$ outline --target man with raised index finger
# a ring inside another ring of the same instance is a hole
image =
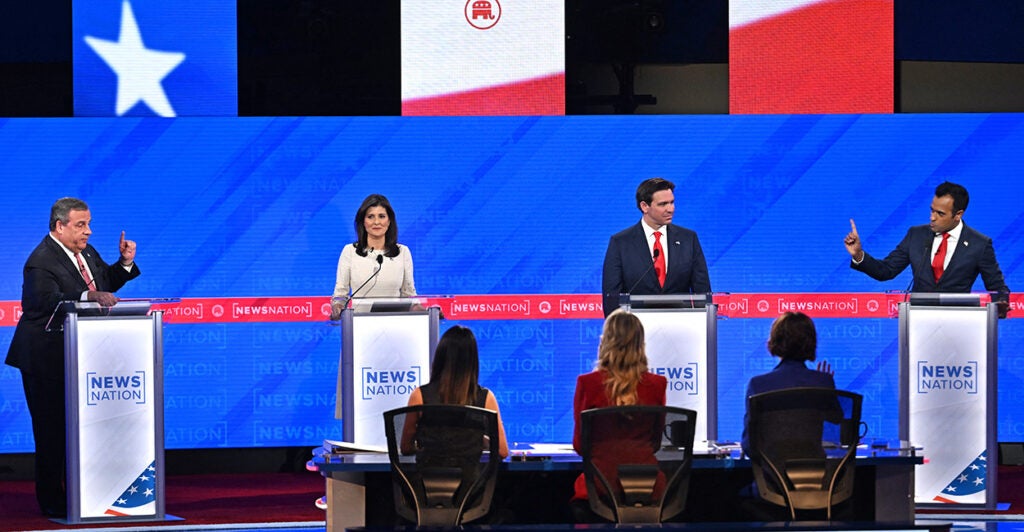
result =
[[[123,231],[120,237],[118,263],[108,265],[93,246],[89,244],[91,215],[86,202],[75,198],[63,198],[56,201],[51,208],[48,233],[28,257],[23,269],[22,310],[5,362],[20,370],[35,441],[35,476],[37,501],[43,514],[52,517],[66,517],[66,440],[64,334],[60,327],[47,331],[46,326],[56,307],[64,300],[93,301],[107,307],[115,305],[119,298],[113,293],[141,273],[135,264],[136,242],[126,239]]]
[[[937,186],[931,203],[929,224],[910,227],[904,238],[888,256],[880,260],[865,252],[854,221],[850,220],[851,230],[844,239],[844,244],[851,257],[851,268],[865,273],[876,280],[885,281],[897,277],[908,265],[912,267],[913,278],[911,292],[969,293],[979,274],[998,306],[1000,318],[1005,317],[1008,310],[1009,291],[995,255],[992,239],[965,224],[962,219],[969,202],[968,192],[963,186],[946,181]]]

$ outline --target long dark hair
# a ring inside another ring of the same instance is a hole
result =
[[[389,219],[389,225],[385,235],[385,244],[384,255],[390,257],[397,257],[400,251],[397,244],[398,226],[394,211],[388,199],[380,194],[371,194],[364,199],[356,214],[354,224],[358,240],[354,244],[356,253],[361,256],[367,256],[368,236],[364,224],[365,218],[368,210],[373,207],[384,207]]]
[[[438,385],[440,398],[443,404],[472,405],[478,388],[479,363],[477,342],[471,330],[465,327],[456,325],[448,329],[438,341],[431,370],[431,382]]]

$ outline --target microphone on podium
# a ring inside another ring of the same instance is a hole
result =
[[[624,295],[629,296],[632,292],[640,283],[654,268],[655,262],[660,255],[661,249],[654,249],[652,255],[652,263],[649,267],[636,281]]]
[[[357,288],[345,300],[341,308],[343,310],[349,306],[349,304],[359,291],[378,275],[382,268],[384,257],[383,255],[377,255],[376,260],[377,266],[373,273]]]

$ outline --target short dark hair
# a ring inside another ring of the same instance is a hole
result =
[[[354,222],[356,234],[358,239],[355,245],[356,252],[361,256],[367,256],[368,236],[364,225],[364,221],[368,210],[373,207],[384,207],[389,219],[389,226],[385,235],[385,249],[384,254],[389,257],[395,257],[400,253],[397,244],[398,226],[394,211],[389,201],[383,194],[371,194],[364,199],[356,214]]]
[[[965,211],[969,202],[969,194],[964,186],[946,181],[937,186],[934,193],[935,197],[951,196],[953,200],[953,214],[960,211]]]
[[[641,210],[641,203],[651,204],[654,194],[659,191],[664,190],[674,190],[675,186],[671,181],[658,177],[646,179],[638,185],[636,192],[636,202],[637,208]]]
[[[455,325],[447,330],[440,339],[435,349],[430,378],[432,383],[437,383],[439,393],[443,404],[453,404],[472,405],[478,385],[479,366],[478,347],[475,337],[471,330],[463,326]]]
[[[778,317],[772,325],[767,346],[770,353],[783,359],[805,361],[816,361],[816,332],[814,324],[810,317],[801,312],[786,312]]]
[[[88,211],[89,207],[85,202],[79,199],[71,197],[65,197],[57,200],[51,207],[49,223],[49,231],[55,230],[57,221],[66,224],[70,222],[70,211],[74,210],[79,211]]]

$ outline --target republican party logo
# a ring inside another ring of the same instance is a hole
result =
[[[464,7],[464,12],[467,22],[473,27],[480,30],[488,30],[495,26],[501,18],[501,6],[499,0],[468,0]]]
[[[91,0],[73,3],[74,103],[76,116],[237,116],[237,39],[235,2],[216,2],[197,10],[194,3],[117,0]]]

